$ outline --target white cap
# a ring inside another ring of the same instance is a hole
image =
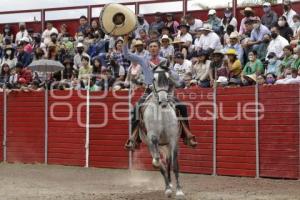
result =
[[[200,29],[203,30],[212,31],[212,25],[208,23],[204,23],[202,28]]]
[[[266,2],[262,5],[265,7],[270,7],[272,5],[268,2]]]
[[[78,48],[83,47],[84,47],[83,43],[78,43],[76,47]]]
[[[208,15],[212,15],[216,14],[216,10],[212,9],[210,11],[209,9]]]
[[[54,33],[58,35],[58,31],[57,30],[52,28],[51,33],[50,31],[50,35]]]
[[[228,84],[228,78],[224,76],[219,76],[217,82],[217,83]]]

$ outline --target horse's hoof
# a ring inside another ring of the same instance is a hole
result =
[[[153,159],[152,162],[153,167],[158,168],[160,167],[160,163],[159,159]]]
[[[183,190],[177,190],[176,193],[176,200],[184,200],[185,198],[185,194],[181,191]]]
[[[169,199],[172,195],[172,190],[170,189],[166,189],[165,192],[165,194]]]

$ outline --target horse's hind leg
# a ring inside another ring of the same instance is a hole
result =
[[[165,194],[167,197],[171,197],[172,193],[172,190],[170,184],[169,185],[170,181],[169,183],[168,172],[166,166],[163,164],[161,164],[160,167],[160,171],[164,178],[165,184]]]
[[[185,199],[185,196],[182,190],[182,188],[180,184],[179,177],[179,172],[178,155],[178,151],[177,146],[175,149],[174,147],[173,154],[173,170],[175,175],[176,181],[176,199]]]

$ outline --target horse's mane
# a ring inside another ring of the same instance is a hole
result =
[[[159,87],[163,87],[169,84],[169,80],[166,75],[165,72],[166,71],[161,71],[156,73],[158,73],[158,85]]]

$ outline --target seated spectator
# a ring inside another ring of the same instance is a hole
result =
[[[278,20],[278,24],[279,34],[283,37],[290,42],[294,34],[294,33],[290,26],[289,25],[285,16],[280,16]]]
[[[177,28],[179,25],[179,23],[174,19],[174,15],[171,13],[167,13],[166,15],[166,19],[167,21],[165,22],[165,26],[169,28],[170,32],[170,36],[172,36],[176,35],[178,30]],[[163,32],[162,34],[164,34]]]
[[[292,27],[293,27],[294,23],[293,22],[293,16],[297,14],[292,8],[292,4],[291,0],[283,0],[283,9],[284,13],[283,15],[287,20],[285,21],[287,21],[289,26]]]
[[[229,44],[224,47],[224,50],[227,52],[228,49],[234,49],[237,53],[237,55],[238,61],[239,59],[242,64],[244,60],[243,56],[244,58],[244,52],[242,47],[239,41],[239,36],[237,32],[234,32],[230,34],[229,40]]]
[[[287,47],[286,45],[283,49],[284,53],[283,55],[284,57],[281,64],[280,69],[281,67],[281,72],[284,72],[285,67],[286,68],[290,68],[292,64],[295,60],[293,54],[293,49],[289,44]]]
[[[224,53],[220,49],[216,49],[212,54],[212,59],[210,65],[210,69],[209,73],[210,81],[211,82],[210,85],[213,86],[215,82],[216,81],[220,78],[218,77],[226,77],[224,78],[228,79],[228,69],[226,65],[226,63],[224,63]]]
[[[300,46],[299,46],[294,49],[295,53],[294,57],[294,61],[291,65],[292,68],[298,70],[300,69]]]
[[[159,35],[163,36],[161,35],[166,35],[170,37],[171,38],[173,38],[173,34],[172,36],[171,31],[169,27],[165,26],[161,29],[161,34]],[[176,36],[175,34],[174,36]]]
[[[0,82],[0,87],[2,88],[3,86],[8,84],[11,76],[11,71],[10,67],[7,63],[3,63],[1,66]]]
[[[19,31],[16,35],[16,38],[15,43],[18,44],[20,43],[18,42],[20,42],[22,38],[27,37],[29,36],[28,32],[26,28],[26,24],[24,22],[20,22],[22,23],[19,23]]]
[[[248,56],[248,60],[249,60],[245,66],[242,72],[242,74],[243,76],[248,75],[257,74],[264,74],[265,69],[264,71],[263,63],[258,59],[257,58],[257,52],[254,50],[253,50],[249,52]]]
[[[250,18],[254,16],[254,11],[251,9],[253,8],[247,7],[242,11],[242,13],[244,17],[241,21],[240,26],[239,34],[241,35],[246,34],[247,30],[245,23],[247,20],[249,23],[250,19]]]
[[[43,32],[42,37],[43,42],[47,47],[51,41],[51,36],[50,38],[51,33],[57,33],[58,35],[58,32],[56,28],[52,26],[54,25],[50,22],[47,22],[46,25],[47,29],[46,27],[46,30]]]
[[[99,21],[98,19],[94,19],[93,21],[92,19],[91,26],[91,32],[95,37],[95,33],[96,34],[100,36],[97,38],[102,38],[100,39],[104,38],[105,34],[100,26]]]
[[[193,15],[191,14],[189,14],[185,16],[185,19],[187,23],[190,28],[189,31],[192,36],[194,36],[196,33],[197,28],[198,30],[203,27],[203,23],[202,20],[198,19],[195,19]],[[180,23],[183,24],[185,23]]]
[[[142,40],[144,44],[148,44],[149,38],[147,32],[143,29],[142,28],[139,32],[139,37],[137,37],[137,38]]]
[[[200,46],[199,51],[203,51],[208,54],[212,53],[215,49],[221,49],[222,47],[219,36],[214,32],[213,32],[212,28],[210,24],[204,24],[202,29],[203,33],[201,37],[200,36],[199,48]]]
[[[186,73],[183,77],[183,78],[185,89],[190,88],[197,86],[197,81],[195,80],[193,80],[192,74],[193,73],[190,72]]]
[[[77,33],[81,32],[86,37],[88,33],[87,32],[88,29],[90,29],[90,25],[88,24],[88,20],[86,16],[82,15],[79,19],[79,23],[80,25],[78,29],[77,28]]]
[[[229,74],[229,78],[233,78],[237,80],[241,81],[241,77],[240,77],[242,70],[242,65],[240,61],[237,57],[238,56],[236,51],[234,50],[236,49],[228,49],[226,53],[228,60],[227,59]]]
[[[78,43],[76,47],[77,48],[77,52],[75,56],[74,57],[74,68],[75,70],[79,70],[79,69],[81,66],[81,61],[83,56],[90,58],[88,54],[85,52],[84,51],[84,45],[82,43]]]
[[[137,21],[138,23],[137,27],[135,31],[136,38],[142,38],[140,39],[144,40],[141,35],[140,31],[143,30],[143,31],[146,36],[149,32],[149,23],[144,19],[144,15],[143,14],[139,14],[137,17]]]
[[[68,56],[64,58],[63,64],[65,68],[64,69],[62,72],[62,79],[64,80],[68,80],[66,81],[71,82],[74,78],[78,77],[77,76],[76,72],[73,67],[73,62],[72,57]]]
[[[31,55],[27,52],[24,51],[24,46],[21,44],[20,43],[17,47],[17,62],[23,63],[21,64],[24,66],[30,66],[28,65],[32,62],[32,58]]]
[[[159,40],[159,35],[160,35],[158,31],[154,30],[150,30],[152,31],[149,31],[149,40],[147,41],[147,45],[148,45],[150,41]]]
[[[299,84],[300,82],[300,76],[298,76],[298,71],[295,69],[290,68],[292,67],[287,67],[289,68],[285,68],[283,79],[280,79],[275,82],[275,84]]]
[[[228,25],[234,26],[233,27],[233,31],[236,31],[237,30],[237,26],[238,24],[237,20],[232,14],[232,9],[230,8],[226,8],[224,11],[224,16],[222,20],[221,21],[222,26],[223,28],[221,29],[226,30],[227,30]]]
[[[169,59],[169,61],[171,61],[175,51],[173,46],[170,44],[172,41],[167,35],[163,35],[161,39],[161,46],[160,53],[162,56],[163,57]]]
[[[118,38],[116,41],[114,50],[113,51],[110,56],[110,59],[115,61],[116,63],[117,64],[125,69],[125,72],[127,72],[130,64],[129,65],[129,61],[125,59],[124,55],[123,54],[123,40],[122,38]]]
[[[4,45],[8,45],[13,43],[14,37],[11,26],[9,24],[5,24],[4,27],[2,38],[2,40],[0,42],[1,44],[3,41]]]
[[[276,54],[274,52],[270,52],[267,58],[268,58],[268,63],[266,71],[267,74],[271,73],[277,76],[280,76],[281,73],[280,68],[281,64],[281,60],[278,60]]]
[[[206,53],[200,51],[200,52],[197,53],[197,60],[195,64],[193,64],[192,69],[193,78],[199,83],[199,86],[205,88],[210,87],[209,72],[211,60],[208,60],[208,54],[204,54]]]
[[[200,51],[201,47],[200,39],[202,34],[202,29],[200,28],[198,29],[196,29],[193,44],[193,51],[197,51],[196,52]]]
[[[179,52],[176,52],[174,57],[174,61],[175,63],[173,67],[173,68],[177,73],[182,80],[184,76],[184,75],[189,72],[191,72],[192,65],[191,61],[188,60],[184,58],[184,57],[183,53]]]
[[[11,78],[10,82],[14,84],[17,84],[20,78],[23,78],[25,80],[25,84],[29,84],[32,80],[32,75],[31,70],[29,70],[20,62],[19,61],[16,65],[15,69],[15,73]]]
[[[94,39],[91,44],[90,44],[88,49],[87,51],[88,55],[92,58],[99,55],[103,53],[106,53],[106,48],[107,44],[106,40],[102,38],[99,31],[95,31],[94,34]]]
[[[85,56],[82,56],[82,58],[81,62],[82,66],[80,67],[79,72],[78,79],[82,82],[84,86],[87,86],[87,80],[89,80],[92,73],[92,68],[89,63],[90,63],[90,61],[89,57]]]
[[[275,74],[271,73],[267,73],[266,76],[266,81],[265,81],[267,85],[273,85],[276,81],[277,78]]]
[[[211,25],[212,27],[212,29],[215,33],[220,34],[220,27],[222,27],[221,19],[217,17],[216,12],[216,10],[212,9],[210,11],[209,9],[208,15],[208,19],[207,23]]]
[[[132,89],[138,88],[139,87],[143,85],[143,78],[141,66],[137,63],[133,62],[131,62],[131,64],[129,68],[128,73],[127,75],[124,83],[125,87],[129,87],[129,85],[130,85]]]
[[[256,79],[257,75],[254,73],[255,74],[243,75],[242,77],[242,81],[244,86],[247,86],[256,85]]]
[[[271,35],[272,39],[268,47],[267,52],[267,56],[272,52],[274,52],[275,53],[277,58],[282,58],[283,56],[283,48],[289,44],[289,42],[283,37],[279,34],[279,31],[277,26],[273,26],[271,29]]]
[[[192,35],[189,32],[189,28],[191,28],[187,25],[183,24],[179,25],[178,27],[180,31],[180,35],[179,37],[182,42],[184,42],[184,44],[181,44],[187,48],[187,50],[188,50],[193,41]]]
[[[137,39],[134,44],[134,46],[135,54],[146,57],[146,55],[147,57],[149,53],[148,51],[144,49],[144,44],[142,40]]]
[[[258,53],[257,58],[261,60],[263,62],[264,62],[267,56],[267,50],[269,46],[271,39],[271,35],[269,34],[265,34],[263,38],[263,39],[262,43],[258,46],[257,51]]]
[[[1,61],[1,65],[5,64],[4,63],[8,64],[10,69],[14,68],[17,62],[17,58],[15,56],[15,51],[13,47],[11,46],[13,45],[6,45],[4,49],[4,55]]]
[[[297,36],[299,31],[300,31],[300,15],[297,14],[293,16],[293,20],[294,24],[293,27],[291,27],[293,31],[294,32],[293,37],[296,37]]]
[[[30,54],[33,52],[33,48],[28,37],[25,37],[20,40],[20,44],[24,46],[24,51]]]
[[[225,44],[223,45],[227,45],[231,42],[229,40],[230,34],[234,32],[238,35],[238,32],[234,31],[234,26],[233,26],[229,24],[225,30],[225,33],[221,39],[221,43]]]
[[[64,37],[68,37],[69,33],[67,31],[67,25],[66,24],[62,24],[60,27],[60,31],[57,37],[57,41],[62,42]]]
[[[155,18],[154,22],[152,22],[150,26],[150,30],[154,31],[153,30],[160,32],[162,28],[163,26],[164,28],[164,21],[162,19],[162,13],[158,12],[157,13],[156,11],[155,15],[154,19]]]
[[[264,85],[265,83],[265,76],[262,74],[261,74],[257,76],[257,81],[256,81],[258,85]]]
[[[37,60],[44,59],[45,58],[45,54],[42,48],[35,48],[34,55],[34,56],[33,60]]]
[[[277,13],[272,10],[271,3],[267,2],[266,1],[263,5],[263,8],[264,14],[261,19],[263,26],[264,24],[267,28],[272,29],[270,28],[274,26],[277,25],[278,17]]]
[[[110,64],[108,68],[111,73],[112,78],[117,85],[118,85],[122,84],[125,80],[125,77],[126,73],[125,68],[121,65],[119,65],[117,61],[113,59],[110,62]]]
[[[58,60],[58,51],[56,46],[54,45],[52,45],[48,47],[47,58],[47,59],[52,60]]]

